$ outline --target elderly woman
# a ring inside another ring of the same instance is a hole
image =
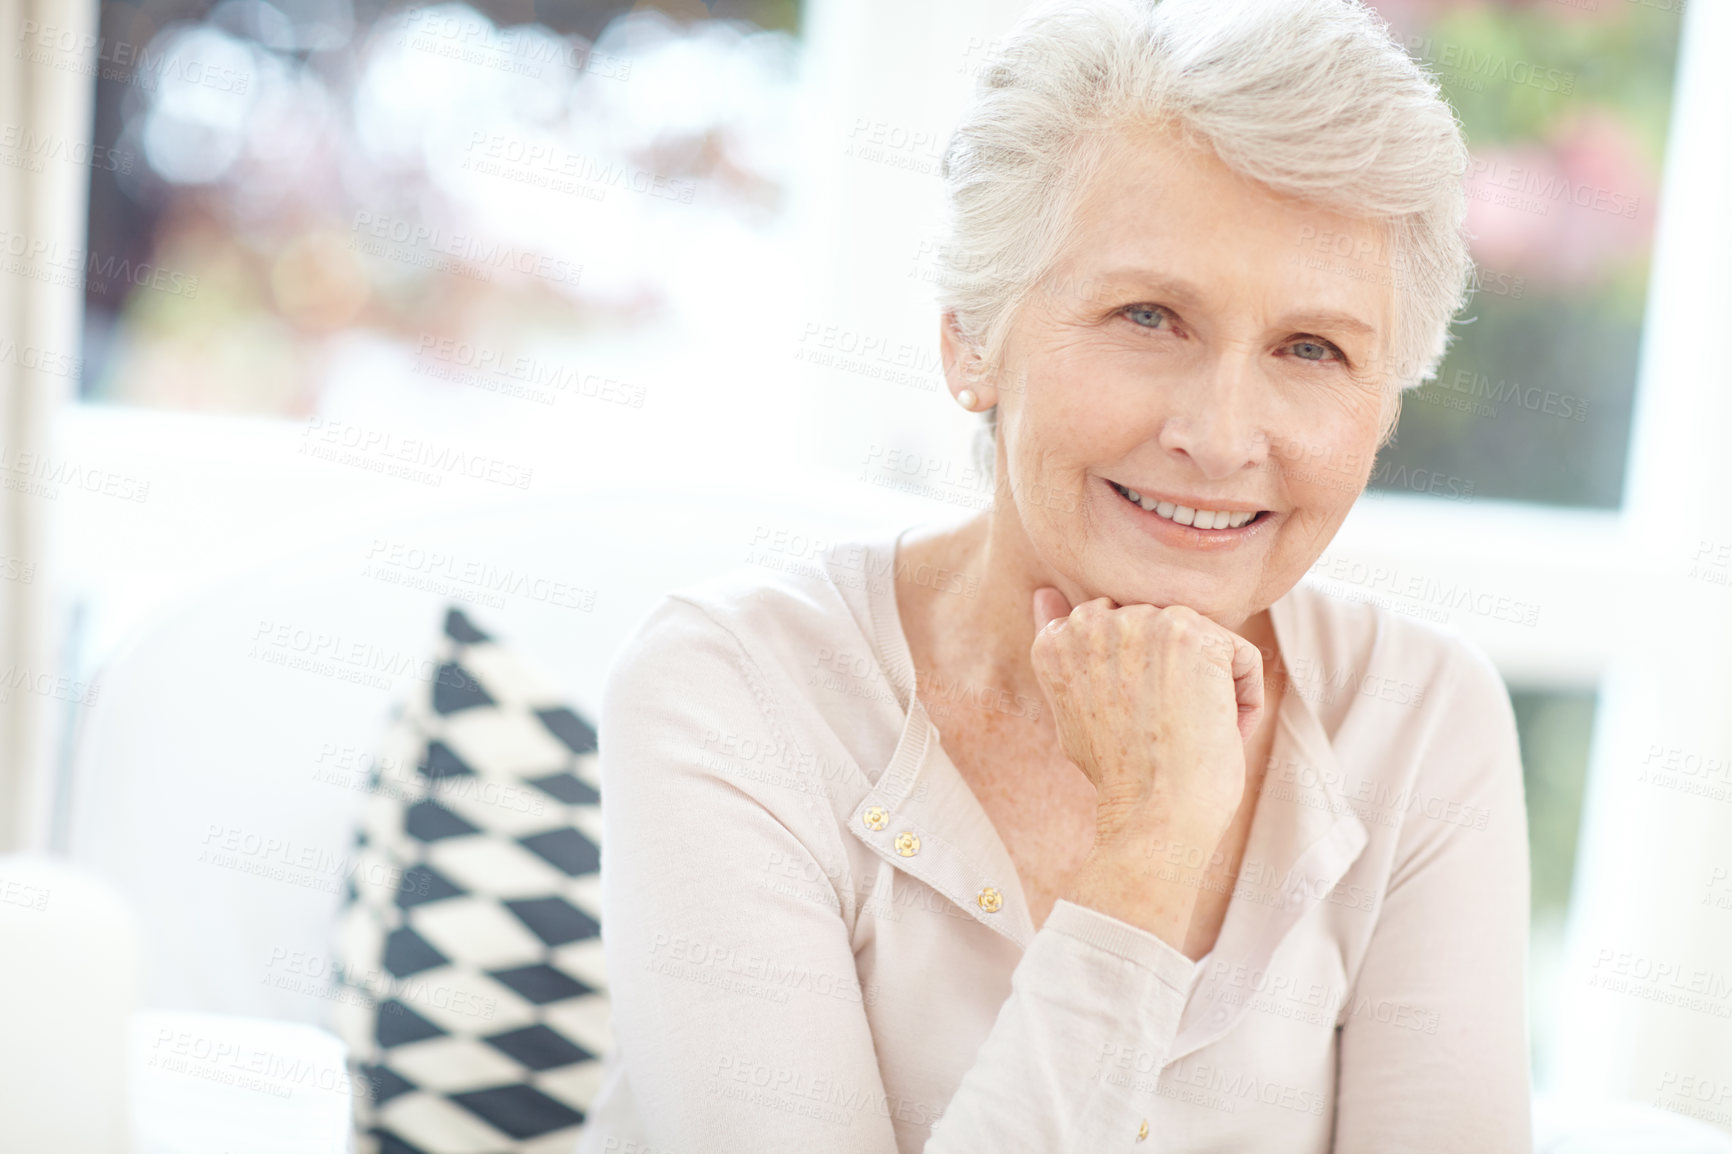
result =
[[[1519,752],[1508,695],[1488,659],[1451,632],[1299,586],[1362,490],[1405,388],[1434,372],[1471,267],[1462,241],[1464,142],[1450,109],[1373,13],[1351,0],[1071,0],[1026,16],[983,81],[945,156],[952,229],[939,338],[956,401],[991,417],[997,500],[987,514],[837,546],[819,578],[743,568],[670,594],[617,658],[599,714],[604,805],[603,923],[617,1043],[580,1149],[630,1154],[1201,1151],[1499,1154],[1531,1149],[1524,993],[1528,868]]]

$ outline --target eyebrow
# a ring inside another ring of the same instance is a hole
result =
[[[1145,269],[1133,267],[1109,268],[1097,275],[1083,279],[1085,284],[1091,281],[1100,286],[1135,288],[1184,303],[1196,303],[1205,295],[1197,285],[1183,278],[1154,274]],[[1332,309],[1303,311],[1280,318],[1280,326],[1296,329],[1321,328],[1337,328],[1368,336],[1375,335],[1376,328],[1354,314]]]

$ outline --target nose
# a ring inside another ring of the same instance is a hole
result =
[[[1239,471],[1261,467],[1268,450],[1268,439],[1261,427],[1257,376],[1248,355],[1238,350],[1224,350],[1212,357],[1195,373],[1178,382],[1169,397],[1171,406],[1156,440],[1167,453],[1187,459],[1206,479],[1213,481],[1227,478]]]

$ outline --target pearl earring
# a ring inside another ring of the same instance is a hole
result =
[[[957,399],[963,408],[972,411],[976,408],[978,398],[973,390],[965,388],[957,393]]]

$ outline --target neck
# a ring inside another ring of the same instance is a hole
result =
[[[1044,563],[1030,544],[1013,504],[1001,502],[998,507],[956,526],[923,534],[909,532],[902,547],[902,560],[912,563],[897,567],[898,601],[904,608],[904,627],[922,684],[932,668],[963,678],[970,687],[1027,695],[1033,701],[1045,701],[1029,655],[1036,632],[1032,605],[1034,590],[1044,586],[1057,587],[1073,605],[1104,595],[1099,591],[1083,587]],[[1217,622],[1249,640],[1265,655],[1265,668],[1273,670],[1276,653],[1275,634],[1268,609],[1239,622]],[[921,580],[922,566],[933,566],[965,574],[973,582],[974,596],[945,591]]]

